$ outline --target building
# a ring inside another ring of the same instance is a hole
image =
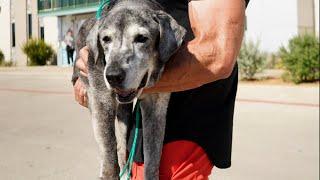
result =
[[[22,53],[21,46],[29,37],[42,38],[48,43],[52,45],[57,53],[58,66],[68,66],[65,47],[64,38],[66,33],[69,29],[73,31],[75,36],[84,20],[95,15],[95,12],[99,4],[100,0],[0,0],[0,26],[5,28],[0,28],[0,48],[4,53],[7,60],[15,61],[19,65],[26,65],[27,57]],[[286,45],[289,39],[298,34],[311,33],[319,34],[319,0],[251,0],[247,10],[246,39],[250,39],[256,41],[260,41],[261,49],[268,52],[277,52],[281,45]]]
[[[0,26],[2,27],[0,30],[0,48],[3,52],[7,61],[11,60],[17,63],[17,65],[26,65],[27,61],[27,57],[24,54],[21,49],[22,44],[27,41],[27,39],[32,37],[39,38],[39,26],[38,24],[39,20],[37,16],[37,2],[33,0],[0,0]]]
[[[269,52],[277,52],[280,46],[286,45],[289,39],[298,34],[310,33],[314,34],[319,35],[319,0],[283,0],[279,1],[275,0],[251,0],[249,5],[247,9],[247,22],[246,39],[250,39],[256,41],[260,41],[260,45],[262,50]]]
[[[85,19],[94,15],[100,1],[98,0],[0,0],[0,26],[5,28],[0,28],[0,48],[3,52],[7,61],[14,61],[20,66],[25,66],[27,63],[27,56],[22,52],[21,47],[30,37],[38,38],[42,38],[53,47],[57,54],[58,61],[58,65],[63,66],[68,66],[67,63],[64,40],[64,36],[69,29],[73,31],[76,35],[79,28]]]
[[[38,0],[38,14],[40,18],[40,23],[44,28],[44,37],[45,41],[53,46],[57,52],[57,61],[59,66],[68,66],[66,55],[66,46],[64,42],[64,38],[68,30],[72,30],[74,32],[74,36],[76,36],[79,28],[84,21],[86,19],[95,15],[95,12],[98,7],[100,0]]]

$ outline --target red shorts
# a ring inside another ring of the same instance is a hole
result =
[[[161,162],[160,167],[160,180],[208,180],[208,177],[211,173],[213,166],[211,162],[206,154],[202,148],[198,145],[190,141],[175,141],[164,145],[162,152]],[[144,164],[134,163],[132,170],[132,176],[131,180],[143,180],[143,174]]]

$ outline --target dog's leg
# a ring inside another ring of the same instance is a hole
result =
[[[142,121],[143,131],[143,140],[144,162],[144,180],[159,180],[159,168],[162,150],[165,130],[167,108],[170,96],[170,93],[163,93],[157,94],[147,95],[141,102]]]
[[[103,180],[118,180],[119,168],[117,162],[117,152],[116,148],[115,125],[114,121],[115,119],[115,111],[116,109],[115,102],[113,102],[112,98],[109,98],[109,101],[103,103],[99,101],[97,97],[91,96],[90,101],[90,107],[92,115],[92,120],[95,138],[99,147],[100,154],[101,158],[101,162],[100,177]]]
[[[122,171],[126,163],[127,155],[126,144],[127,146],[127,135],[128,125],[128,121],[132,112],[132,104],[119,104],[117,110],[117,114],[115,124],[115,131],[117,142],[117,147],[118,163],[120,167],[120,172]],[[125,177],[126,177],[126,175],[122,176]]]

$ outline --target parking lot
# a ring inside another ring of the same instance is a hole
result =
[[[36,67],[32,68],[0,68],[0,180],[83,180],[96,179],[98,171],[97,147],[95,143],[87,109],[80,106],[74,101],[70,79],[72,70],[68,68],[46,67]],[[211,179],[218,180],[319,180],[319,87],[315,85],[268,85],[249,83],[240,83],[236,105],[234,124],[233,164],[230,169],[222,170],[215,168]]]

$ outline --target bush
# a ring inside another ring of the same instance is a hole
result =
[[[0,49],[0,64],[2,64],[2,61],[3,63],[5,58],[3,53]]]
[[[253,80],[256,73],[261,72],[265,67],[266,58],[266,54],[260,51],[259,48],[259,42],[248,41],[244,41],[240,50],[240,52],[238,58],[239,69],[241,78],[247,80]]]
[[[23,51],[27,56],[29,58],[28,65],[32,66],[37,65],[46,65],[47,61],[53,56],[54,52],[51,46],[47,44],[42,40],[38,39],[30,39],[23,45],[22,49]]]
[[[15,66],[16,64],[12,61],[5,61],[5,57],[2,51],[0,49],[0,66],[11,67],[11,66]]]
[[[280,68],[281,64],[281,60],[278,54],[276,53],[271,53],[267,55],[266,64],[265,63],[265,68],[270,69],[282,69]]]
[[[0,66],[9,67],[16,66],[16,63],[12,61],[4,61],[0,63]]]
[[[287,72],[286,78],[288,78],[295,83],[307,82],[318,81],[320,77],[319,68],[319,39],[312,35],[306,35],[293,37],[289,42],[288,47],[280,47],[280,56],[282,60],[282,64]]]

